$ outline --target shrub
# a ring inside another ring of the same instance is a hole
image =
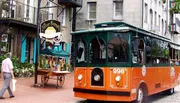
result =
[[[12,60],[11,58],[14,67],[13,70],[15,77],[29,77],[33,76],[35,71],[35,68],[34,64],[28,63],[27,62],[23,63],[19,61],[19,60],[16,56],[12,56]],[[1,65],[3,60],[6,58],[5,55],[1,55],[0,58],[0,67]]]

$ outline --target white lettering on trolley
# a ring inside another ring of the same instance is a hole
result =
[[[111,68],[113,69],[113,73],[116,74],[124,74],[126,70],[126,68]]]

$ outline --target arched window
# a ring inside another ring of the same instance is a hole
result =
[[[87,52],[87,45],[85,41],[83,40],[79,40],[76,45],[76,53],[77,57],[76,55],[77,58],[76,59],[78,63],[85,62],[87,62],[87,56],[86,58]]]
[[[162,35],[164,35],[164,20],[162,18],[162,30],[161,28],[162,32]]]
[[[151,8],[150,10],[150,21],[151,31],[153,28],[153,12]]]
[[[122,37],[118,36],[113,38],[109,41],[108,46],[108,62],[127,62],[128,60],[128,42]]]
[[[106,45],[105,47],[105,42],[100,38],[96,36],[95,38],[91,40],[90,45],[90,63],[105,63],[106,57],[106,47],[105,49]]]

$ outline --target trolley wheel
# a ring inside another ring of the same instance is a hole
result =
[[[49,79],[49,76],[41,76],[41,83],[44,85],[46,85]]]
[[[132,103],[148,103],[147,99],[148,99],[147,95],[147,91],[141,87],[138,89],[137,96],[137,100]]]
[[[57,85],[58,87],[62,87],[64,83],[65,79],[65,75],[61,75],[57,77]]]
[[[168,89],[166,92],[166,94],[171,95],[174,93],[174,88],[170,88],[172,89]]]

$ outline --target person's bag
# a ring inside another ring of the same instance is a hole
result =
[[[15,91],[16,89],[16,84],[17,80],[13,79],[12,80],[12,90]]]

